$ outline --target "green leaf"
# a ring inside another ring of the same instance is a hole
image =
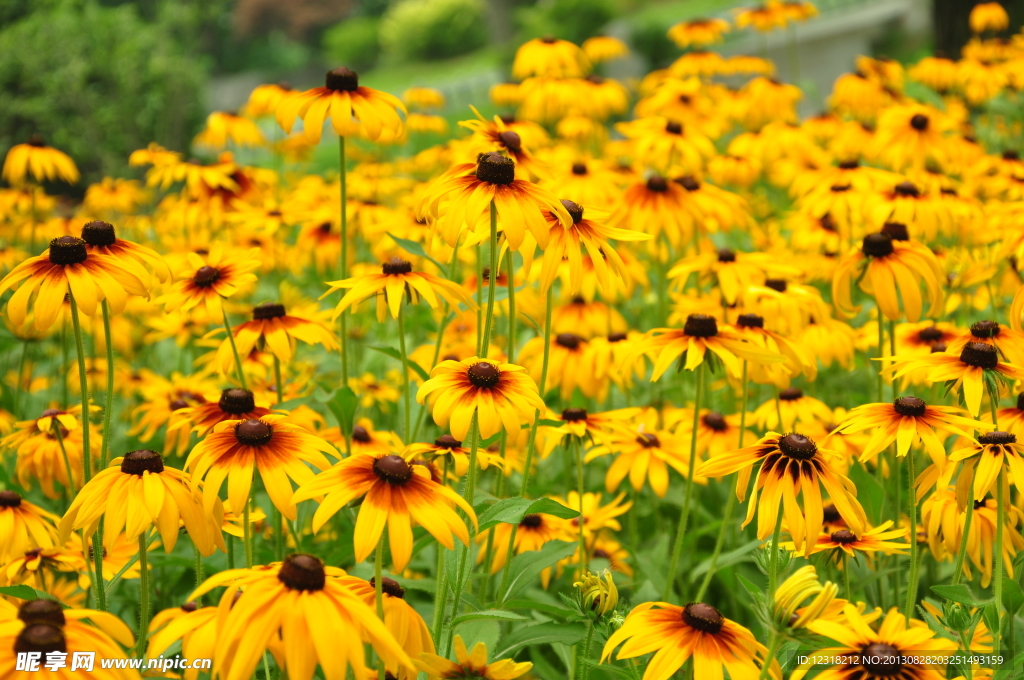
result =
[[[919,607],[917,612],[923,619],[927,623],[929,628],[938,636],[950,640],[957,641],[957,637],[953,634],[937,619],[923,607]]]
[[[874,475],[869,473],[862,463],[858,462],[851,467],[849,477],[855,484],[857,488],[857,496],[868,517],[881,517],[885,500],[885,491]]]
[[[561,427],[565,425],[565,421],[552,419],[541,419],[538,424],[545,427]]]
[[[0,595],[4,595],[24,600],[28,600],[45,599],[55,601],[65,608],[69,607],[51,594],[31,587],[22,583],[21,585],[8,586],[0,587]]]
[[[382,353],[395,359],[400,361],[402,360],[401,353],[396,349],[389,347],[384,347],[368,346],[369,349]],[[405,364],[424,380],[429,380],[429,374],[418,364],[410,359],[406,359]]]
[[[755,539],[731,551],[720,556],[716,565],[716,569],[721,570],[738,563],[745,561],[752,561],[751,552],[761,543],[759,539]],[[711,563],[711,558],[709,557],[695,567],[689,574],[690,581],[694,582],[708,571]]]
[[[570,610],[559,607],[555,605],[531,600],[511,600],[504,603],[504,608],[511,610],[527,610],[536,611],[555,618],[563,619],[574,614]]]
[[[581,641],[585,635],[585,628],[583,624],[570,624],[554,622],[548,622],[519,629],[506,637],[503,643],[504,647],[501,651],[491,657],[496,659],[509,658],[525,646],[543,644],[548,645],[557,643],[572,645]]]
[[[339,388],[332,394],[328,395],[321,389],[317,389],[315,396],[319,401],[323,402],[335,417],[343,434],[348,435],[352,432],[355,414],[359,401],[351,387],[344,386]]]
[[[956,584],[954,585],[938,585],[932,586],[932,591],[938,595],[948,600],[973,607],[978,606],[986,606],[991,600],[982,600],[976,597],[973,592],[967,584]]]
[[[479,517],[479,531],[484,531],[500,523],[519,524],[525,516],[533,514],[548,514],[564,519],[579,517],[579,512],[571,509],[551,499],[547,498],[532,500],[516,496],[501,500],[487,508]]]
[[[446,267],[428,254],[420,243],[410,240],[398,237],[389,232],[388,235],[403,249],[413,255],[424,258],[430,261],[442,271],[446,271]]]
[[[507,600],[535,581],[542,571],[574,553],[579,545],[575,542],[556,541],[548,542],[540,551],[530,551],[524,552],[514,558],[510,566],[510,575],[509,586],[500,601]]]
[[[1024,590],[1014,579],[1004,579],[1003,583],[1002,602],[1009,616],[1012,618],[1024,603]]]
[[[524,616],[511,611],[503,610],[482,610],[484,611],[471,612],[457,617],[453,620],[451,625],[453,629],[457,626],[465,622],[484,619],[489,620],[507,620],[518,621],[529,620],[529,617]]]
[[[990,631],[996,631],[1000,630],[1000,620],[998,607],[996,603],[993,601],[983,607],[983,618]]]

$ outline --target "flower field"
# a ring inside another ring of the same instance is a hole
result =
[[[212,112],[189,155],[151,144],[125,159],[125,178],[104,177],[71,201],[55,188],[82,184],[75,160],[36,135],[6,151],[0,191],[0,377],[0,678],[391,680],[937,679],[1018,677],[1024,664],[1024,160],[1024,35],[998,3],[979,4],[969,15],[973,37],[958,60],[933,55],[910,64],[866,56],[836,81],[823,114],[799,117],[800,87],[777,80],[770,60],[714,52],[728,32],[788,30],[818,14],[810,2],[771,2],[730,16],[679,23],[668,34],[683,54],[669,66],[625,83],[608,77],[610,63],[629,54],[622,40],[534,38],[518,47],[508,77],[486,100],[448,120],[441,91],[417,86],[398,96],[366,86],[349,67],[331,69],[320,88],[260,85],[239,112]],[[82,653],[96,653],[96,667],[76,666]],[[317,170],[326,147],[332,166]]]

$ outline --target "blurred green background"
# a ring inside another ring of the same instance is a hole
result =
[[[127,172],[126,155],[154,140],[172,149],[186,151],[210,109],[237,107],[255,84],[286,79],[298,88],[320,84],[325,69],[342,64],[358,69],[364,83],[397,93],[414,84],[447,85],[449,98],[465,114],[467,100],[485,104],[487,88],[506,73],[516,47],[526,39],[548,34],[579,42],[603,31],[628,41],[635,55],[627,70],[610,75],[628,78],[671,62],[681,53],[664,35],[669,27],[680,20],[712,15],[730,16],[730,10],[750,3],[715,0],[291,0],[0,0],[0,154],[35,132],[76,159],[86,181]],[[966,17],[975,0],[819,0],[822,18],[889,12],[856,49],[910,61],[934,49],[955,57],[968,37]],[[1017,26],[1024,20],[1024,0],[1004,2]],[[822,85],[799,83],[812,93]],[[853,67],[851,62],[838,65],[843,71]]]

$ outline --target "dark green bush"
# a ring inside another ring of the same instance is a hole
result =
[[[203,120],[202,94],[206,79],[204,64],[178,43],[176,25],[166,21],[142,22],[133,6],[104,7],[94,0],[59,0],[0,27],[0,154],[37,132],[49,143],[69,153],[83,172],[83,181],[94,181],[102,174],[124,173],[128,153],[153,141],[179,150],[186,149]]]
[[[638,20],[632,27],[630,38],[630,44],[633,50],[646,59],[650,69],[662,68],[669,65],[681,54],[681,50],[667,37],[668,26],[662,21],[654,19]]]
[[[484,18],[485,7],[482,0],[403,0],[391,8],[383,17],[380,30],[381,44],[386,54],[400,60],[433,59],[444,59],[467,53],[484,45],[488,39],[488,33]]]
[[[330,64],[343,64],[358,71],[375,66],[380,56],[379,19],[368,16],[358,16],[339,23],[328,29],[323,35],[323,47]]]
[[[517,14],[524,34],[529,38],[551,35],[580,44],[588,38],[601,33],[605,27],[616,15],[616,7],[613,0],[554,0],[521,9]]]

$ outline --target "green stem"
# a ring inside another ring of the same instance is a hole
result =
[[[80,386],[82,433],[82,443],[84,480],[87,484],[92,478],[91,460],[89,394],[89,386],[85,362],[85,356],[79,312],[77,302],[69,287],[68,295],[71,307],[73,327],[75,338]]]
[[[24,375],[27,359],[29,344],[29,340],[24,340],[17,373],[17,387],[14,391],[13,396],[13,414],[16,419],[21,419],[20,396],[25,387],[25,382]],[[67,359],[66,332],[64,324],[62,324],[62,344],[64,356],[64,361],[61,367],[61,374],[64,387],[64,397],[61,406],[67,407],[66,370]]]
[[[279,406],[284,400],[284,396],[282,375],[280,361],[276,355],[273,356],[274,368],[274,372],[277,403]]]
[[[917,536],[917,505],[915,501],[915,464],[913,450],[907,454],[908,472],[910,532],[910,571],[904,615],[909,622],[914,612],[917,601],[919,570]]]
[[[497,248],[497,210],[492,199],[490,206],[490,232],[489,243],[490,251],[489,255],[490,261],[488,272],[488,299],[480,357],[486,357],[489,350],[494,312],[496,281],[498,277]]]
[[[285,521],[283,513],[275,508],[275,512],[277,523],[275,534],[275,553],[277,561],[283,561],[285,550]]]
[[[758,680],[766,680],[768,676],[772,661],[773,661],[781,643],[782,643],[783,637],[776,633],[772,633],[771,642],[758,678]],[[771,605],[771,600],[769,600],[769,604]]]
[[[842,556],[843,562],[844,586],[845,598],[849,601],[853,603],[849,569],[850,567],[848,554],[844,551]]]
[[[102,543],[103,521],[101,518],[100,528],[92,535],[92,548],[96,589],[96,602],[98,611],[107,611],[106,596],[106,586],[103,574],[103,561],[104,549]]]
[[[74,482],[72,466],[64,444],[63,437],[60,430],[61,426],[58,420],[55,417],[52,421],[51,430],[58,442],[59,447],[61,451],[66,474],[68,481],[67,488],[69,505],[73,500],[77,493]]]
[[[444,546],[437,542],[437,563],[435,575],[436,586],[435,595],[435,603],[433,623],[433,640],[440,642],[445,611],[447,607],[447,587],[445,569],[445,557]],[[442,475],[442,484],[447,487],[448,476],[451,456],[445,454]]]
[[[105,469],[107,464],[111,434],[110,426],[113,403],[114,377],[114,361],[110,318],[108,302],[104,299],[101,304],[106,349],[107,371],[107,381],[103,420],[103,425],[101,445],[100,470]]]
[[[579,660],[577,666],[577,676],[579,680],[587,680],[589,673],[590,666],[585,661],[589,659],[590,653],[590,647],[592,643],[594,634],[594,623],[588,619],[586,624],[587,632],[584,644],[579,655]]]
[[[663,597],[667,602],[672,593],[672,589],[676,576],[685,536],[692,499],[694,484],[693,480],[696,462],[697,438],[696,434],[699,426],[700,410],[703,401],[704,391],[704,380],[706,372],[706,363],[702,362],[694,371],[695,385],[695,400],[693,410],[692,434],[690,444],[690,452],[685,494],[672,552]]]
[[[884,351],[884,323],[882,311],[880,305],[877,308],[877,320],[878,328],[877,332],[878,338],[878,350],[879,366],[877,392],[877,402],[884,402]],[[881,459],[878,464],[881,465]]]
[[[346,141],[344,136],[339,136],[340,205],[340,277],[343,281],[347,277],[348,243],[347,194]],[[342,312],[339,318],[340,332],[341,364],[341,382],[343,386],[348,384],[347,320],[346,312]]]
[[[222,308],[223,322],[232,351],[235,363],[237,375],[242,389],[247,389],[243,368],[242,361],[238,352],[234,336],[227,314],[226,308],[222,302]]]
[[[139,544],[138,553],[140,568],[140,606],[139,613],[140,623],[137,647],[137,657],[142,658],[145,652],[147,635],[149,623],[150,593],[148,566],[146,532],[142,532],[138,539]]]
[[[579,545],[581,570],[580,575],[581,579],[587,572],[589,565],[589,557],[586,545],[585,534],[584,499],[585,488],[583,454],[581,438],[570,435],[575,455],[577,480],[577,485],[579,500],[579,515],[578,519],[579,533]]]
[[[508,310],[509,317],[508,322],[508,361],[514,362],[516,347],[516,336],[517,328],[515,294],[514,269],[513,257],[515,252],[509,250],[507,254],[507,272]]]
[[[1003,605],[1002,598],[1004,571],[1003,546],[1006,518],[1005,495],[1004,488],[1006,481],[1006,475],[1005,466],[1001,464],[998,477],[996,494],[997,508],[995,554],[993,558],[995,570],[994,579],[994,598],[1000,623],[1003,615]],[[995,390],[989,389],[989,396],[990,410],[994,427],[998,430],[998,396]],[[1002,639],[1002,625],[993,631],[993,654],[999,654]]]
[[[778,569],[779,547],[782,521],[784,514],[780,508],[778,512],[778,516],[774,530],[770,548],[771,550],[769,569],[769,585],[768,600],[769,606],[773,606],[775,594],[778,583]]]
[[[401,359],[401,368],[403,379],[404,425],[404,433],[406,443],[411,443],[412,428],[411,405],[411,397],[410,372],[406,344],[404,318],[404,305],[400,305],[398,316],[397,315],[399,348]]]
[[[243,528],[245,561],[247,569],[252,569],[253,565],[253,541],[251,524],[250,523],[250,499],[247,497],[243,511]]]
[[[198,547],[193,542],[194,560],[194,565],[196,589],[200,587],[204,581],[204,567],[202,557]],[[196,605],[202,606],[202,598],[201,596],[196,599]]]
[[[375,580],[374,585],[375,593],[376,613],[378,618],[383,622],[384,618],[383,595],[382,587],[383,583],[383,574],[382,570],[384,539],[386,534],[382,533],[376,546],[374,570],[375,574]],[[378,655],[378,680],[385,680],[385,668],[383,658]]]
[[[470,427],[472,441],[470,451],[469,464],[463,497],[472,508],[474,502],[478,468],[477,461],[480,439],[478,420],[478,414],[474,411]],[[452,607],[453,618],[457,615],[468,578],[466,570],[470,561],[475,533],[471,524],[467,522],[467,526],[469,534],[469,544],[461,547],[456,577]],[[449,628],[446,636],[445,657],[450,653],[452,641],[452,632]]]
[[[963,571],[968,545],[968,539],[973,520],[975,497],[976,470],[972,476],[964,526],[962,532],[961,540],[957,556],[954,565],[954,571],[952,577],[952,584],[959,584],[963,575]]]
[[[229,534],[225,536],[227,548],[228,568],[233,570],[235,567],[235,537]]]

